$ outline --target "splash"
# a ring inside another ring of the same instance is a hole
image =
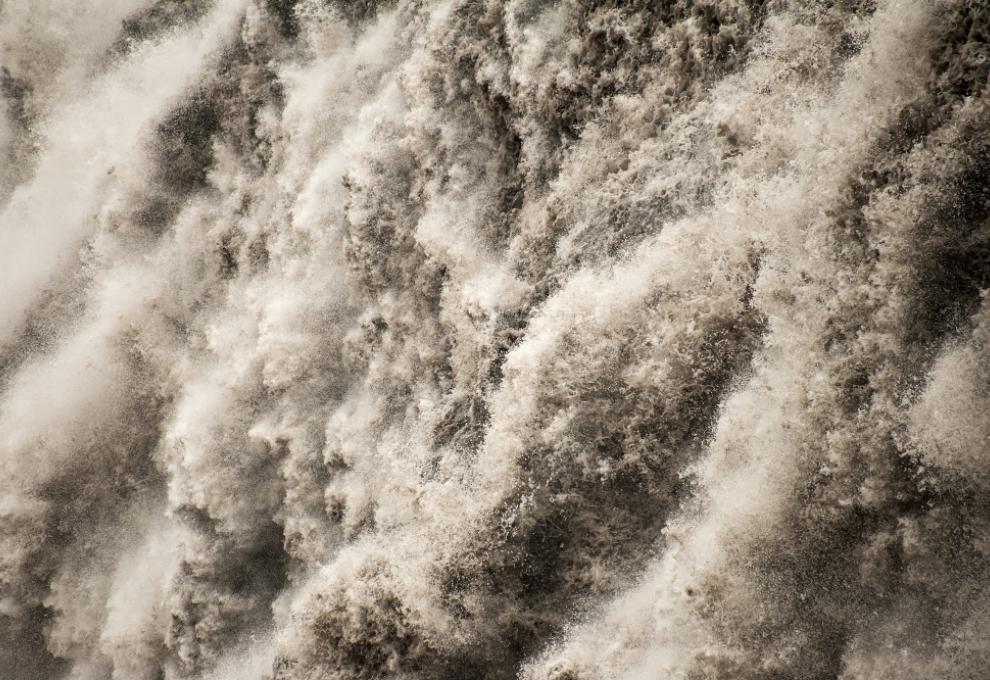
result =
[[[646,679],[863,680],[982,677],[990,651],[990,301],[990,6],[971,0],[674,0],[670,2],[556,0],[98,0],[83,8],[52,0],[2,0],[0,13],[0,543],[0,670],[14,680]]]

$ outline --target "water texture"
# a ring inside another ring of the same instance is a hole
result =
[[[6,680],[976,680],[988,677],[990,644],[990,1],[948,0],[0,0],[0,676]]]

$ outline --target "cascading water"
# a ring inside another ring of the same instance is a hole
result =
[[[676,679],[689,680],[901,680],[986,678],[990,655],[990,1],[966,0],[0,0],[0,677],[12,680]]]

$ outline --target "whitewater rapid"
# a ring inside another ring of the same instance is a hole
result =
[[[990,1],[974,0],[0,0],[0,678],[12,680],[909,680],[986,678],[990,647]]]

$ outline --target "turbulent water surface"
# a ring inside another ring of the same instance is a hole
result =
[[[990,1],[972,0],[0,0],[0,676],[7,680],[620,680],[977,680],[990,666]]]

